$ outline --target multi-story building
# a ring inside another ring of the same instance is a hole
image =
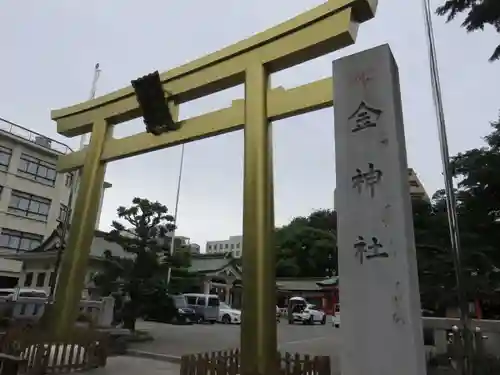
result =
[[[189,237],[176,235],[172,232],[167,232],[165,238],[160,242],[168,248],[170,245],[173,234],[175,236],[174,249],[183,248],[188,248],[191,254],[200,254],[200,246],[195,243],[191,243],[190,239]],[[125,231],[120,234],[125,237],[133,238],[134,234],[129,231]]]
[[[190,246],[190,253],[193,255],[199,255],[201,253],[201,249],[200,245],[199,245],[195,243],[192,243],[188,246]]]
[[[59,156],[72,151],[68,146],[59,142],[6,120],[0,118],[0,255],[8,257],[30,251],[40,246],[45,238],[49,237],[57,227],[59,223],[65,220],[74,177],[74,173],[56,173],[56,164]],[[106,183],[104,188],[112,186]]]
[[[68,208],[68,204],[74,173],[56,173],[56,165],[58,156],[72,151],[68,146],[6,120],[0,118],[0,254],[32,250],[41,244],[42,240],[50,235],[60,221],[64,221]],[[105,187],[112,186],[106,183]]]
[[[176,247],[177,246],[183,247],[185,248],[189,248],[190,253],[193,254],[199,254],[200,252],[200,247],[197,243],[192,243],[189,237],[181,236],[175,236]]]
[[[26,251],[32,250],[41,244],[42,240],[54,230],[59,220],[64,220],[67,209],[72,180],[72,174],[57,174],[56,169],[57,156],[72,151],[69,147],[56,141],[5,120],[0,119],[0,226],[0,253],[6,253]]]
[[[410,196],[413,198],[427,200],[429,203],[430,199],[420,180],[413,169],[409,167],[408,172],[408,176],[410,187]]]
[[[240,258],[242,254],[242,236],[240,235],[238,236],[230,236],[228,240],[214,241],[208,241],[206,245],[206,253],[211,254],[232,253],[233,258]]]

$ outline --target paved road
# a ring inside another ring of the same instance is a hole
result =
[[[234,325],[200,325],[178,326],[149,322],[139,322],[137,328],[146,330],[154,336],[154,341],[134,345],[135,349],[157,353],[179,356],[186,354],[230,349],[239,347],[240,326]],[[333,369],[337,369],[340,340],[339,335],[339,329],[332,328],[331,324],[310,326],[298,325],[291,325],[282,321],[278,326],[278,344],[280,350],[295,353],[314,355],[327,355],[331,357]]]

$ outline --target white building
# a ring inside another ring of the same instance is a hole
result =
[[[56,172],[56,165],[58,156],[72,151],[68,146],[3,119],[0,119],[0,254],[7,254],[32,250],[41,244],[44,238],[48,237],[57,226],[59,222],[65,219],[73,177],[72,173],[61,174]],[[106,183],[105,187],[112,186]]]
[[[175,235],[175,240],[174,247],[175,249],[180,248],[189,248],[190,254],[200,254],[200,246],[195,243],[191,243],[190,238],[185,236]],[[160,243],[169,246],[171,242],[172,235],[174,235],[174,232],[167,232],[165,238]],[[134,234],[129,231],[124,231],[120,234],[123,236],[133,238]]]
[[[56,167],[58,156],[72,151],[68,146],[18,125],[0,118],[0,255],[11,260],[1,259],[0,260],[13,269],[18,267],[11,257],[16,257],[39,247],[45,238],[49,237],[65,218],[68,208],[68,203],[73,180],[73,173],[56,173]],[[25,262],[21,277],[30,272]],[[43,283],[45,288],[48,282],[40,278],[38,284]],[[104,188],[112,186],[106,182]]]
[[[408,175],[410,187],[410,195],[414,198],[418,199],[422,199],[428,202],[430,201],[430,199],[420,180],[413,169],[412,168],[408,168]]]
[[[242,254],[242,241],[243,237],[241,235],[237,236],[230,236],[228,240],[211,241],[207,241],[206,246],[206,254],[214,254],[227,253],[231,251],[233,258],[240,258]]]
[[[181,236],[175,236],[176,247],[177,246],[187,248],[189,248],[189,250],[191,254],[200,254],[200,247],[197,243],[192,243],[189,237]]]

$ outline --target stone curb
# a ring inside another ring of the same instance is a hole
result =
[[[182,363],[181,362],[181,357],[172,355],[163,354],[144,351],[131,349],[128,349],[125,355],[130,356],[156,360],[160,361],[173,363],[178,364]]]

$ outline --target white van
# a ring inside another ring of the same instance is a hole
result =
[[[218,295],[208,294],[198,294],[191,293],[187,294],[184,294],[188,307],[189,307],[195,310],[198,322],[208,322],[214,324],[219,318],[219,312],[220,300]]]

